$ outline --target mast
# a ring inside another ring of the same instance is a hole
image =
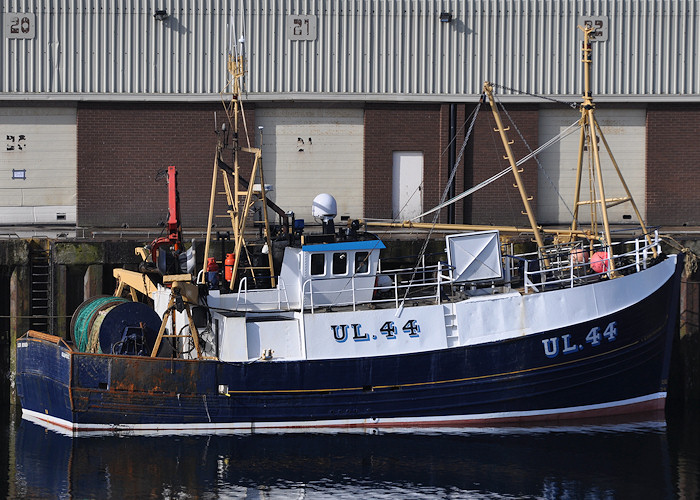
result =
[[[260,148],[240,145],[240,121],[243,113],[240,95],[242,88],[241,82],[244,75],[244,58],[241,50],[240,54],[229,53],[228,60],[229,81],[222,92],[222,99],[229,124],[232,142],[230,147],[226,142],[227,135],[224,127],[219,137],[214,162],[204,260],[205,265],[210,253],[215,202],[217,194],[225,194],[226,200],[227,214],[220,217],[229,218],[234,239],[234,262],[232,268],[232,276],[229,287],[233,290],[239,269],[250,274],[255,279],[257,270],[269,272],[271,287],[275,286],[272,246],[267,209],[269,205],[275,205],[267,201],[262,164],[262,152]],[[254,266],[251,244],[246,242],[246,231],[249,221],[251,209],[258,200],[262,202],[263,218],[261,222],[264,243],[257,245],[264,255],[267,248],[267,264],[262,266]],[[251,154],[254,158],[249,180],[243,177],[239,158],[241,153]],[[233,149],[233,168],[229,167],[221,158],[224,149]],[[224,193],[217,193],[217,177],[221,174]],[[224,101],[228,89],[229,102]],[[259,138],[262,146],[262,130]]]
[[[595,109],[591,89],[591,74],[592,60],[591,33],[596,30],[590,26],[577,26],[583,33],[584,38],[582,46],[582,61],[584,65],[584,90],[583,101],[580,107],[581,114],[579,148],[575,190],[573,219],[571,224],[572,232],[576,230],[579,207],[583,205],[591,205],[591,225],[594,232],[597,224],[595,207],[599,205],[603,221],[605,241],[609,249],[609,261],[610,271],[614,271],[614,262],[612,254],[610,224],[607,209],[625,202],[630,202],[655,258],[657,253],[647,229],[614,157],[594,114]],[[606,198],[603,179],[599,145],[599,140],[604,145],[627,196],[620,198]],[[583,160],[586,149],[592,157],[593,168],[589,168],[590,197],[588,201],[580,201],[580,192],[583,173]]]
[[[527,216],[539,250],[544,255],[544,244],[540,229],[537,224],[530,204],[532,197],[528,197],[520,175],[523,169],[518,169],[510,146],[513,142],[508,139],[506,132],[510,127],[504,127],[493,96],[493,85],[489,82],[485,82],[483,86],[484,92],[488,98],[495,121],[497,126],[496,130],[499,134],[506,152],[506,158],[509,162],[516,181],[516,185],[518,189],[525,208],[525,213]],[[547,268],[549,265],[548,258],[544,257],[544,263]]]

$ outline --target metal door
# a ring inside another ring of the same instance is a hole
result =
[[[4,141],[0,150],[0,214],[3,223],[14,224],[57,223],[76,223],[77,128],[75,107],[0,107],[0,138]]]
[[[265,182],[273,185],[274,190],[267,195],[282,208],[294,211],[297,217],[310,220],[312,201],[318,194],[327,193],[335,197],[338,209],[337,221],[343,215],[355,218],[363,218],[363,109],[283,108],[257,108],[255,116],[257,125],[263,127],[263,144],[262,148]]]
[[[423,202],[422,197],[423,171],[423,152],[397,151],[393,153],[393,161],[392,200],[393,218],[399,220],[409,220],[422,213]]]

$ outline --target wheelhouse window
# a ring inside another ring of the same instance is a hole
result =
[[[332,274],[337,275],[343,275],[347,274],[347,254],[344,252],[337,252],[333,254],[332,269]]]
[[[310,274],[313,276],[320,276],[325,275],[325,255],[321,253],[317,254],[311,254],[310,269]]]
[[[369,273],[369,252],[355,252],[355,274],[365,274]]]

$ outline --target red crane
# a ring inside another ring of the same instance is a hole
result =
[[[178,257],[183,249],[180,213],[179,195],[177,187],[177,172],[175,166],[169,166],[167,172],[168,196],[168,216],[167,227],[168,235],[155,239],[150,246],[151,259],[158,269],[165,274],[176,274],[180,272],[179,260]],[[169,260],[168,255],[174,257]]]

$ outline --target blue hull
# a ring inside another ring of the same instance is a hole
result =
[[[667,387],[671,344],[678,316],[680,264],[674,275],[651,295],[628,309],[581,324],[502,341],[419,353],[350,359],[233,363],[77,353],[58,342],[28,336],[17,342],[17,388],[25,414],[76,430],[93,430],[109,428],[176,429],[218,429],[284,427],[466,425],[493,421],[554,420],[663,408]]]

